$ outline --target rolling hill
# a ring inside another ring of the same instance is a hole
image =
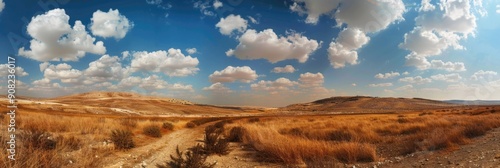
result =
[[[420,110],[431,109],[448,108],[450,107],[461,106],[456,104],[451,104],[446,102],[417,98],[385,98],[362,96],[348,96],[344,97],[333,97],[319,100],[308,103],[293,104],[279,109],[285,111],[309,111],[332,112],[369,112],[394,112],[403,111]]]
[[[21,112],[22,111],[58,113],[75,114],[108,114],[131,115],[153,115],[168,116],[191,115],[213,115],[238,114],[253,113],[261,111],[262,109],[247,107],[231,107],[217,106],[198,104],[184,100],[160,97],[146,96],[134,93],[112,92],[88,92],[90,93],[85,93],[66,96],[48,99],[37,99],[31,98],[17,99]]]

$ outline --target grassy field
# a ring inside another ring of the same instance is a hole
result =
[[[344,115],[330,116],[273,117],[269,117],[237,121],[229,126],[235,128],[244,128],[239,133],[242,138],[242,142],[251,146],[264,156],[265,161],[277,162],[295,165],[331,165],[339,162],[344,163],[369,162],[377,161],[383,158],[406,155],[419,151],[446,151],[456,149],[459,145],[463,145],[471,142],[473,138],[484,135],[489,130],[500,127],[500,113],[488,110],[471,111],[452,112],[389,114]]]
[[[142,146],[155,141],[157,137],[151,136],[148,131],[152,126],[160,128],[160,134],[167,134],[170,132],[184,127],[188,120],[175,118],[163,119],[144,117],[106,116],[108,117],[88,116],[79,116],[75,115],[69,116],[53,115],[41,113],[18,113],[16,120],[17,126],[17,137],[16,161],[11,163],[7,158],[7,152],[0,152],[0,167],[21,167],[25,168],[48,167],[100,167],[108,158],[107,156],[120,151],[114,144],[111,134],[113,130],[123,130],[130,131],[136,147]],[[1,131],[0,138],[2,142],[8,141],[8,136],[6,131]],[[1,119],[3,123],[7,123],[9,118],[2,113]],[[2,143],[2,148],[7,149],[6,143]],[[2,124],[2,130],[6,130],[6,126]],[[172,125],[167,127],[162,125]]]
[[[208,123],[216,123],[220,121],[229,121],[221,124],[224,129],[225,138],[250,147],[257,152],[257,161],[286,165],[333,166],[339,163],[354,163],[379,161],[385,158],[410,154],[419,151],[451,151],[462,145],[471,143],[475,137],[482,136],[492,129],[500,127],[500,114],[495,107],[480,107],[419,112],[379,114],[280,116],[218,118],[170,118],[82,115],[65,116],[42,113],[18,113],[17,118],[17,139],[16,162],[10,162],[7,158],[7,152],[0,152],[0,167],[20,167],[24,168],[39,167],[101,167],[113,159],[117,154],[126,153],[129,148],[136,148],[155,142],[161,137],[177,130],[195,128]],[[9,141],[5,131],[1,131],[0,140],[4,142]],[[8,123],[8,117],[2,114],[0,118],[3,123]],[[1,124],[2,130],[6,129],[6,124]],[[115,136],[113,131],[122,131]],[[2,143],[2,148],[7,148],[6,143]]]

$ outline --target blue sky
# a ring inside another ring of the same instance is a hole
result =
[[[4,58],[9,55],[17,57],[18,95],[37,97],[51,97],[91,91],[130,91],[150,95],[187,99],[195,102],[224,105],[280,106],[334,96],[359,95],[402,97],[419,97],[444,100],[449,99],[500,99],[500,69],[497,65],[500,61],[498,44],[500,35],[500,4],[494,0],[430,1],[329,0],[322,1],[302,0],[277,1],[223,0],[185,1],[152,0],[140,1],[54,1],[50,4],[39,1],[10,1],[0,0],[0,53]],[[0,80],[5,81],[7,59],[0,60],[0,68],[3,72]]]

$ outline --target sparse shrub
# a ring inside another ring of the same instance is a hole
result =
[[[489,129],[481,123],[475,123],[471,124],[468,124],[463,131],[463,135],[464,135],[468,138],[472,138],[484,135]]]
[[[329,132],[327,135],[328,140],[333,141],[350,141],[353,137],[351,133],[345,130],[336,130]]]
[[[227,139],[222,136],[223,130],[223,129],[215,127],[214,125],[210,125],[205,128],[205,136],[203,141],[204,145],[204,150],[208,155],[213,154],[224,155],[229,153],[229,143],[228,139]]]
[[[397,120],[398,123],[408,123],[409,121],[407,118],[403,117],[399,117]]]
[[[123,118],[122,120],[121,118],[120,124],[128,128],[135,128],[137,125],[137,121],[133,119],[129,118]]]
[[[166,162],[166,164],[160,165],[161,164],[155,165],[159,168],[212,168],[216,165],[214,164],[216,163],[212,164],[205,163],[207,156],[208,155],[205,155],[203,151],[203,147],[199,144],[197,144],[197,145],[191,148],[184,154],[180,151],[178,146],[177,145],[176,152],[176,156],[169,155],[171,160]]]
[[[287,133],[295,136],[299,136],[303,135],[303,131],[299,128],[293,128]]]
[[[189,128],[193,128],[197,126],[196,124],[192,122],[188,122],[187,124],[186,122],[186,127]]]
[[[22,141],[27,148],[39,149],[48,150],[52,150],[56,148],[57,144],[57,142],[53,136],[49,133],[44,131],[40,131],[35,129],[31,130],[24,131],[21,135],[22,139]]]
[[[222,120],[224,121],[220,121],[214,124],[214,125],[216,128],[220,128],[223,129],[227,122],[227,120]]]
[[[174,125],[171,123],[169,122],[165,122],[162,124],[162,128],[168,130],[173,130],[174,129]]]
[[[111,134],[111,141],[116,145],[114,146],[118,149],[130,149],[135,147],[135,144],[132,138],[132,133],[128,130],[113,130]]]
[[[424,113],[420,113],[419,116],[430,115],[435,114],[431,112],[422,112]]]
[[[229,131],[228,141],[233,142],[241,142],[243,141],[243,137],[245,133],[245,129],[243,127],[237,126],[239,127],[235,127],[231,128],[230,133]]]
[[[148,125],[143,128],[143,132],[145,135],[153,137],[158,138],[162,136],[161,133],[160,127],[156,125]]]
[[[247,120],[249,121],[247,122],[253,123],[261,121],[260,120],[260,118],[251,118]]]

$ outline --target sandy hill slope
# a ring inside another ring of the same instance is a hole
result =
[[[134,93],[112,92],[88,92],[90,93],[85,93],[60,97],[48,99],[17,99],[20,110],[24,111],[41,112],[61,113],[82,114],[109,114],[132,115],[163,115],[167,116],[190,115],[216,115],[252,113],[259,112],[261,109],[245,107],[226,107],[206,105],[197,104],[189,101],[171,98],[147,96]]]
[[[448,107],[459,106],[459,105],[438,101],[425,99],[415,98],[410,99],[408,98],[385,98],[362,96],[350,96],[348,97],[333,97],[319,100],[308,103],[303,103],[290,105],[279,109],[285,111],[317,111],[330,112],[334,111],[343,112],[391,112],[415,110],[432,109],[446,108]]]

